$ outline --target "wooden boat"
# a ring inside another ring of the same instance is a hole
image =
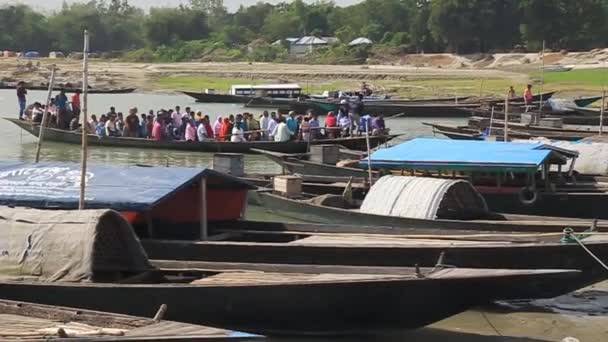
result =
[[[167,306],[166,317],[177,321],[223,327],[236,330],[269,335],[333,335],[382,334],[418,328],[451,316],[476,306],[499,300],[530,298],[533,294],[548,298],[573,291],[569,280],[577,275],[576,271],[442,269],[402,270],[399,275],[361,274],[325,273],[316,269],[298,268],[298,273],[290,273],[280,268],[283,273],[237,272],[220,272],[182,268],[175,271],[165,271],[162,275],[177,274],[187,275],[172,277],[176,282],[149,284],[38,282],[26,281],[0,281],[0,297],[53,305],[67,305],[72,307],[146,316],[152,316],[163,303]],[[52,293],[52,296],[40,296],[40,293]]]
[[[246,103],[253,99],[253,97],[241,95],[221,94],[210,94],[201,92],[181,91],[180,92],[193,98],[198,102],[209,103]]]
[[[342,167],[314,162],[302,159],[303,155],[288,154],[256,149],[255,152],[263,154],[270,159],[281,166],[286,172],[293,174],[298,174],[310,176],[344,177],[353,177],[359,179],[364,179],[369,177],[368,171],[361,168]],[[376,177],[379,176],[377,172],[373,170],[372,175]]]
[[[399,103],[374,101],[372,102],[366,102],[364,109],[365,113],[375,116],[380,115],[387,117],[398,115],[408,117],[468,117],[467,109],[480,107],[480,103],[463,103],[459,104],[453,103],[429,103],[425,102]],[[325,113],[329,111],[336,111],[339,105],[333,102],[329,103],[322,101],[312,100],[305,101],[312,110],[321,107]]]
[[[512,215],[489,212],[486,219],[466,220],[432,219],[425,219],[393,216],[369,214],[360,212],[355,207],[351,209],[345,209],[315,204],[308,200],[313,196],[304,196],[299,199],[293,199],[266,191],[257,191],[258,202],[266,209],[281,216],[308,222],[364,226],[379,226],[401,228],[441,229],[450,229],[476,231],[529,232],[559,233],[568,227],[579,229],[588,229],[592,224],[592,220],[563,218],[538,216]],[[600,226],[604,226],[603,222]]]
[[[417,328],[445,318],[474,306],[498,300],[555,296],[572,291],[580,271],[548,270],[479,270],[437,267],[401,269],[396,272],[375,269],[371,270],[336,267],[329,270],[314,266],[277,265],[272,272],[261,272],[244,266],[221,272],[221,266],[206,268],[183,266],[160,269],[151,264],[128,222],[117,212],[109,210],[49,211],[2,208],[4,230],[0,228],[0,237],[7,242],[6,255],[0,261],[0,298],[142,316],[152,318],[162,305],[166,305],[165,318],[172,320],[267,335],[338,335],[383,333]],[[24,248],[17,243],[29,237],[37,243],[25,247],[29,255],[24,260],[18,252]],[[425,311],[419,309],[424,303]]]
[[[541,137],[553,140],[576,141],[595,135],[595,133],[586,131],[576,132],[564,132],[560,131],[530,128],[526,128],[522,126],[514,126],[509,129],[508,137],[515,139],[531,139]],[[486,136],[477,129],[467,126],[459,126],[442,124],[428,123],[423,124],[433,127],[433,132],[444,135],[451,139],[462,140],[484,140]],[[498,125],[494,126],[494,120],[493,122],[492,134],[499,137],[503,136],[502,130]],[[496,130],[501,129],[500,132]]]
[[[353,199],[363,200],[369,187],[366,183],[366,180],[362,178],[338,177],[328,176],[315,176],[307,175],[303,177],[302,188],[303,192],[320,195],[329,194],[342,195],[348,186],[350,186]],[[239,178],[261,188],[267,188],[271,189],[273,185],[273,178],[278,175],[251,174]],[[250,204],[258,204],[254,194],[250,197]]]
[[[542,116],[544,118],[557,118],[561,120],[563,124],[568,125],[595,126],[599,126],[600,118],[599,111],[594,111],[593,109],[578,107],[586,112],[588,111],[590,115],[582,115],[573,109],[573,113],[560,113],[543,111]],[[491,118],[492,114],[491,110],[479,108],[470,110],[472,116],[484,118]],[[520,122],[521,118],[521,113],[509,113],[509,122]],[[505,116],[503,111],[495,110],[492,119],[503,120]],[[532,113],[540,115],[539,111],[537,110],[530,112]],[[604,124],[608,124],[608,116],[604,120]]]
[[[232,341],[255,340],[256,336],[241,337],[229,331],[214,328],[162,320],[162,316],[156,319],[139,317],[96,311],[5,300],[0,300],[0,340],[5,341],[46,341],[58,339],[85,341],[190,341]]]
[[[301,141],[278,142],[262,141],[256,141],[239,143],[233,142],[220,142],[216,141],[208,142],[164,141],[156,141],[138,138],[108,137],[100,138],[96,135],[88,134],[88,141],[89,145],[115,147],[148,148],[174,150],[202,152],[252,153],[252,149],[261,149],[286,153],[306,153],[309,142]],[[81,133],[51,128],[45,128],[45,139],[49,141],[77,144],[81,144]],[[351,137],[349,138],[342,138],[318,140],[311,141],[310,144],[338,144],[354,150],[367,150],[366,137]],[[39,125],[16,119],[5,118],[34,136],[38,136],[39,130]],[[397,136],[395,135],[375,136],[370,138],[370,145],[374,147]]]

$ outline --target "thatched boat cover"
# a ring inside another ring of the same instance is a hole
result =
[[[128,222],[117,212],[110,210],[57,211],[0,207],[0,278],[11,280],[27,279],[46,281],[67,281],[74,282],[86,280],[94,280],[118,274],[138,274],[152,269],[145,253]]]
[[[462,180],[454,180],[434,178],[395,176],[384,176],[373,185],[360,208],[361,212],[371,214],[394,216],[424,219],[470,219],[482,217],[487,213],[487,206],[485,201],[469,182]]]
[[[575,151],[579,153],[574,165],[574,171],[582,174],[599,175],[604,175],[608,174],[608,141],[598,142],[587,140],[573,142],[565,141],[550,141],[546,139],[536,139],[540,142],[550,142],[551,145],[561,148]],[[563,170],[568,170],[573,160],[569,160],[567,164],[563,168]]]

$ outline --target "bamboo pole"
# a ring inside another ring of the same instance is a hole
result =
[[[509,120],[508,114],[509,106],[509,101],[508,94],[507,97],[505,99],[505,111],[504,126],[503,131],[504,129],[504,142],[508,142],[508,138]]]
[[[207,219],[208,221],[207,208],[207,179],[202,176],[200,185],[201,197],[201,208],[200,237],[200,241],[204,241],[208,239],[208,224]]]
[[[370,188],[373,184],[372,168],[371,163],[371,151],[369,133],[369,125],[368,120],[364,120],[366,121],[366,139],[367,151],[368,171],[369,182]]]
[[[495,108],[493,105],[491,108],[491,113],[490,120],[489,124],[488,137],[492,135],[492,129],[494,116]]]
[[[544,60],[545,54],[545,42],[544,39],[542,43],[541,62],[541,80],[539,98],[539,121],[541,116],[542,118],[543,102],[544,80],[545,58]]]
[[[35,159],[35,163],[38,163],[40,155],[43,138],[45,130],[44,128],[47,122],[48,112],[52,95],[54,84],[55,78],[56,66],[53,65],[51,72],[47,97],[42,119],[39,129],[39,134],[37,144]]]
[[[601,108],[600,113],[600,117],[599,130],[598,134],[601,135],[602,135],[603,131],[603,121],[605,109],[605,104],[606,90],[603,91],[603,92]]]
[[[82,85],[83,89],[82,110],[82,135],[81,158],[80,196],[79,199],[79,210],[83,210],[85,207],[85,202],[86,182],[88,150],[87,131],[87,118],[88,102],[87,98],[88,92],[88,64],[89,42],[89,35],[87,29],[84,32],[83,66],[83,76]]]

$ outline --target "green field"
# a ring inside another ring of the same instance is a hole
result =
[[[540,92],[541,72],[534,72],[528,75],[528,80],[524,74],[521,81],[517,81],[507,78],[477,79],[474,70],[471,70],[471,78],[452,77],[410,80],[406,81],[392,80],[368,80],[379,92],[410,98],[425,97],[477,96],[505,96],[510,86],[514,86],[518,94],[522,93],[527,81],[535,84],[534,92]],[[566,72],[545,72],[543,91],[559,91],[565,96],[591,95],[600,93],[608,82],[608,68],[606,69],[592,69],[574,70]],[[276,83],[278,80],[268,79],[226,78],[202,75],[176,75],[160,77],[155,80],[155,87],[160,89],[201,91],[207,88],[215,89],[219,93],[227,92],[232,84],[251,84]],[[319,93],[325,90],[340,90],[357,89],[360,85],[361,80],[329,80],[325,81],[293,79],[289,81],[300,83],[305,93]]]

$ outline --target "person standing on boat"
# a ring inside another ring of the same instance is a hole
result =
[[[287,128],[292,132],[292,136],[297,136],[298,132],[298,123],[296,119],[296,115],[295,111],[291,111],[288,113],[288,117],[286,121]]]
[[[270,120],[268,111],[263,111],[259,121],[261,131],[262,130],[263,131],[261,136],[261,140],[268,140],[268,132],[269,124]]]
[[[274,137],[274,141],[277,142],[286,142],[290,140],[293,135],[293,133],[288,127],[286,123],[284,118],[280,118],[279,121],[276,126],[271,135]]]
[[[513,99],[516,98],[516,92],[513,86],[510,86],[509,92],[508,93],[508,97],[509,99]]]
[[[81,112],[81,106],[80,97],[81,91],[80,89],[76,89],[71,98],[71,102],[72,112],[73,116],[79,116]]]
[[[347,100],[345,99],[344,99],[340,101],[340,105],[337,114],[337,121],[339,122],[340,119],[345,116],[348,116],[349,112],[349,105]]]
[[[222,124],[223,123],[222,116],[218,116],[218,117],[214,123],[213,126],[213,131],[214,137],[218,140],[220,140]]]
[[[221,126],[220,133],[218,140],[221,141],[229,141],[230,136],[231,132],[231,127],[232,125],[229,117],[225,117],[223,122]]]
[[[311,140],[311,129],[310,122],[311,118],[309,116],[305,116],[307,117],[304,117],[299,129],[300,135],[300,139],[307,142]]]
[[[149,114],[146,118],[146,124],[145,122],[146,130],[146,135],[144,138],[152,139],[152,134],[154,127],[155,117],[154,119],[154,114]]]
[[[153,125],[151,136],[151,138],[155,141],[159,141],[163,140],[165,131],[165,128],[162,122],[164,120],[159,116],[158,116],[155,121]]]
[[[231,131],[230,140],[232,142],[245,142],[246,140],[244,135],[244,131],[242,123],[243,123],[242,118],[240,114],[236,116],[235,122]]]
[[[363,116],[362,116],[359,121],[359,134],[368,132],[369,130],[371,133],[372,125],[372,119],[371,115],[367,114]]]
[[[202,119],[197,129],[197,136],[199,141],[209,141],[214,139],[214,133],[213,129],[210,124],[210,119],[208,115],[205,115]]]
[[[530,84],[529,83],[526,87],[526,88],[524,91],[524,95],[523,95],[526,107],[527,106],[532,105],[533,101],[532,85]]]
[[[342,137],[346,137],[350,136],[352,126],[352,122],[350,116],[346,115],[348,116],[343,116],[340,118],[338,123],[341,130],[341,135]]]
[[[336,132],[335,128],[337,127],[337,120],[333,112],[331,111],[329,112],[328,112],[326,117],[325,120],[325,134],[330,138],[335,138]]]
[[[125,125],[122,136],[125,137],[129,137],[134,138],[138,136],[139,129],[139,119],[137,115],[137,108],[131,108],[129,111],[129,115],[127,116],[125,121]]]
[[[105,124],[105,135],[108,137],[117,137],[122,136],[117,128],[116,120],[117,121],[115,116],[110,116],[108,120]]]
[[[96,134],[97,130],[98,122],[97,118],[95,114],[91,114],[91,119],[89,120],[87,128],[89,133],[92,134]]]
[[[101,116],[97,125],[95,128],[95,131],[98,137],[102,138],[106,136],[106,131],[105,127],[107,120],[107,119],[106,115],[101,115]]]
[[[173,126],[176,127],[181,127],[182,123],[182,116],[183,116],[180,110],[180,106],[176,106],[175,109],[175,111],[171,113],[171,118],[173,121]]]
[[[278,120],[276,116],[276,112],[271,112],[270,117],[268,124],[268,132],[269,140],[274,140],[274,133],[276,128],[278,124]]]
[[[65,93],[65,89],[61,89],[59,94],[56,95],[55,99],[55,103],[57,110],[57,123],[59,129],[69,129],[70,118],[68,116],[68,111],[67,107],[68,99]]]
[[[195,125],[195,120],[192,118],[190,118],[187,123],[186,125],[185,132],[185,141],[192,142],[196,142],[197,140],[197,129]]]
[[[146,138],[148,134],[147,129],[147,117],[145,113],[142,113],[141,116],[139,123],[139,129],[138,136],[141,138]]]
[[[21,81],[19,81],[16,89],[19,107],[19,120],[24,120],[23,116],[26,108],[26,105],[27,101],[26,100],[27,90],[25,86],[25,82]]]

